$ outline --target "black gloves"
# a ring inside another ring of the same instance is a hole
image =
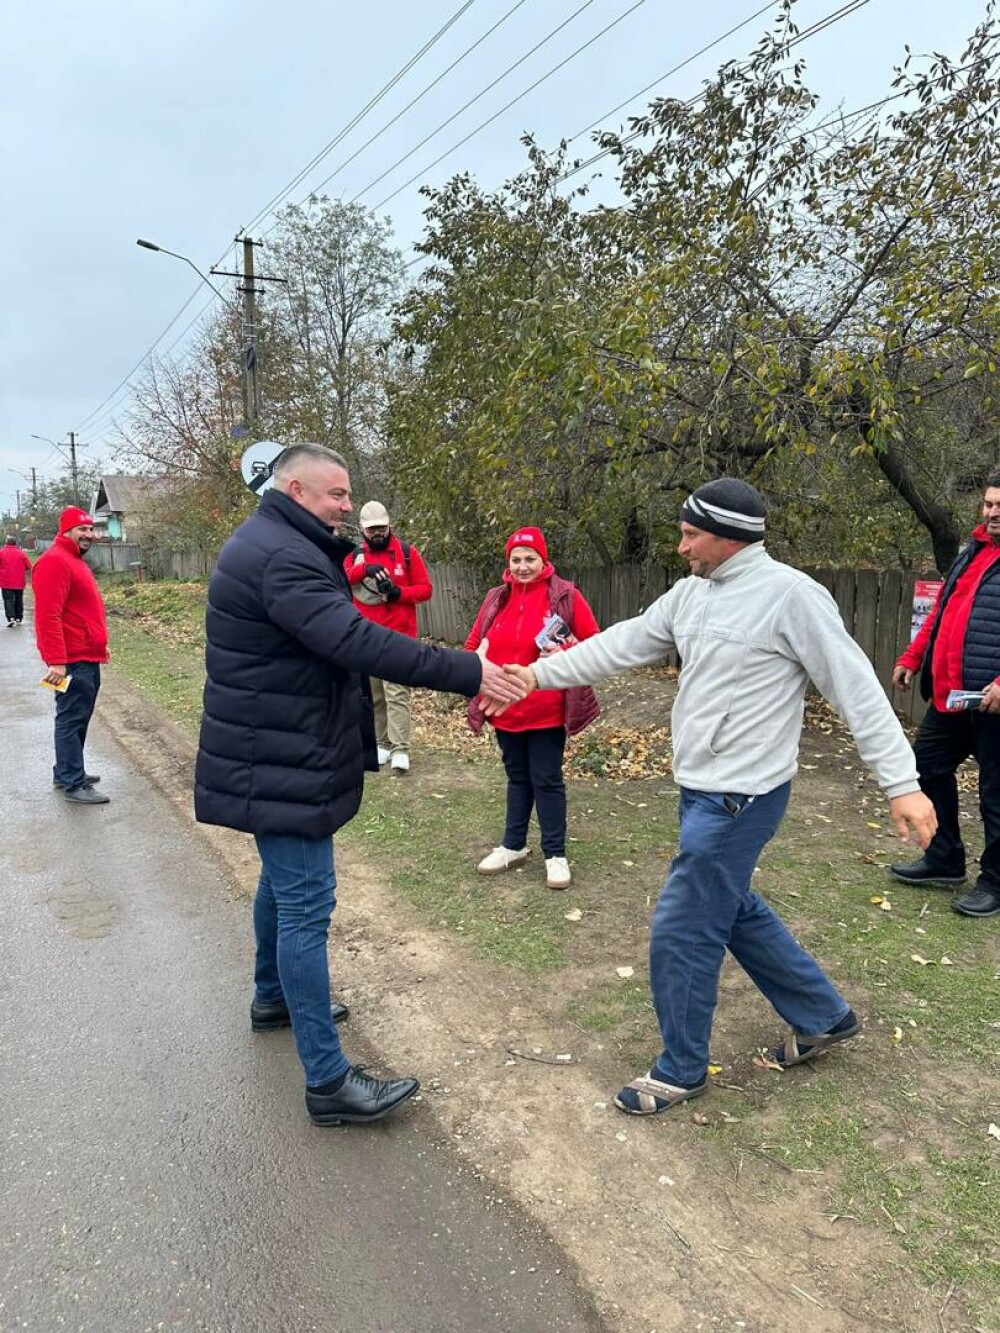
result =
[[[377,579],[384,574],[384,569],[382,565],[367,563],[364,566],[364,577]]]
[[[401,596],[401,589],[392,582],[382,567],[378,567],[378,571],[374,576],[375,589],[378,594],[386,597],[387,601],[391,603],[397,601]]]

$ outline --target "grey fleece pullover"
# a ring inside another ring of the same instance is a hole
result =
[[[866,656],[845,630],[835,600],[809,576],[771,558],[760,543],[742,548],[707,578],[684,578],[639,616],[617,624],[585,642],[532,664],[539,688],[552,689],[594,683],[632,667],[659,662],[675,646],[683,661],[679,689],[671,715],[675,779],[682,787],[701,791],[761,795],[791,779],[796,771],[806,688],[810,678],[848,724],[862,757],[889,798],[919,790],[914,754]]]

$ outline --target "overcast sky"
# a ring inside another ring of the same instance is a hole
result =
[[[71,429],[113,470],[109,441],[123,393],[94,413],[149,349],[199,284],[184,263],[134,246],[140,235],[188,256],[203,269],[233,254],[231,240],[457,12],[461,16],[383,100],[287,197],[298,202],[517,4],[515,0],[375,0],[347,5],[325,0],[161,0],[155,5],[126,0],[53,0],[36,5],[0,0],[0,177],[5,205],[0,220],[4,288],[0,300],[0,510],[7,510],[33,464],[43,479],[62,470],[58,453],[30,435],[64,441]],[[545,147],[579,131],[764,5],[764,0],[523,0],[497,30],[382,136],[322,188],[333,196],[355,196],[392,218],[397,242],[406,253],[422,232],[420,182],[435,184],[464,169],[492,188],[524,166],[520,135],[530,130]],[[985,9],[984,0],[871,0],[801,48],[810,82],[828,108],[862,106],[885,95],[904,46],[957,56]],[[614,129],[655,94],[691,95],[722,60],[744,56],[768,27],[774,12],[762,14],[684,70],[601,124]],[[622,14],[623,20],[437,166],[433,161]],[[559,33],[418,151],[420,141],[577,10]],[[799,0],[797,21],[801,29],[837,9],[844,0]],[[162,353],[198,311],[204,288],[157,347]],[[411,152],[381,183],[367,189],[383,171]],[[419,178],[386,203],[381,202],[416,174]],[[251,235],[267,229],[268,218],[254,223]],[[586,156],[586,138],[573,149]]]

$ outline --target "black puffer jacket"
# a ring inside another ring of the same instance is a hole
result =
[[[317,838],[331,834],[354,816],[361,801],[364,768],[377,766],[367,675],[472,696],[479,688],[482,667],[474,654],[427,646],[368,621],[354,608],[342,563],[353,547],[284,494],[272,490],[264,495],[257,513],[240,526],[222,549],[208,589],[206,687],[195,779],[195,810],[198,820],[258,834],[283,834]]]

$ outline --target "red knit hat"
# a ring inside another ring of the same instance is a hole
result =
[[[511,552],[515,547],[527,547],[537,552],[544,561],[548,562],[548,554],[546,541],[540,529],[536,527],[524,527],[516,530],[508,539],[505,546],[505,559],[509,560]]]
[[[92,516],[84,510],[75,506],[69,506],[61,512],[59,523],[59,535],[64,535],[73,528],[86,525],[93,526],[94,520]]]

